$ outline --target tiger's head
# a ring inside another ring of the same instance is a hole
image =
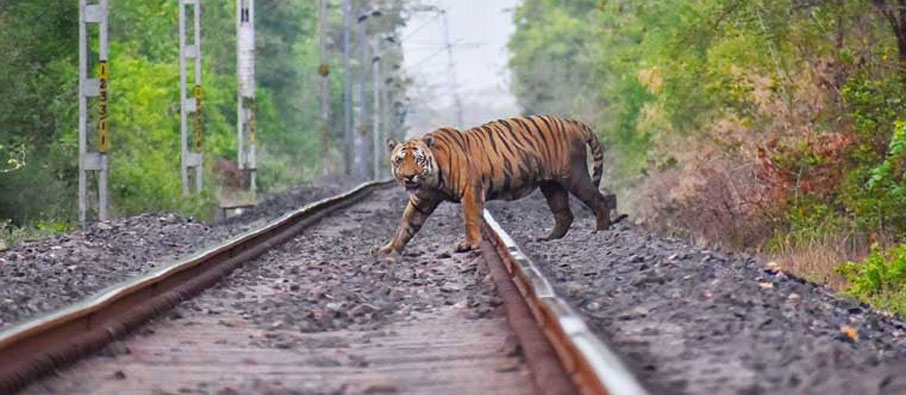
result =
[[[424,186],[435,186],[438,178],[437,172],[439,168],[432,150],[434,139],[433,135],[428,134],[420,138],[407,140],[399,143],[391,138],[386,141],[391,153],[390,158],[393,177],[410,192],[417,192]]]

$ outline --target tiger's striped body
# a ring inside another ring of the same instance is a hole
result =
[[[462,203],[466,229],[466,240],[457,246],[456,251],[475,249],[481,241],[480,224],[485,201],[494,199],[513,200],[522,198],[540,186],[556,219],[555,227],[545,239],[560,238],[566,234],[573,218],[568,206],[568,192],[574,194],[595,212],[599,231],[609,226],[611,205],[598,190],[603,168],[603,154],[596,135],[588,126],[580,122],[551,116],[532,116],[498,120],[463,132],[450,128],[442,128],[419,138],[397,144],[389,140],[394,177],[409,190],[409,200],[400,225],[393,239],[386,245],[375,250],[384,253],[401,250],[421,227],[427,218],[442,200]],[[588,173],[586,146],[591,149],[594,164],[592,177]]]

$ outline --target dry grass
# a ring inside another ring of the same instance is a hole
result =
[[[836,272],[836,267],[843,263],[851,261],[861,262],[870,254],[872,243],[877,243],[885,248],[896,245],[896,238],[892,235],[875,233],[868,235],[857,232],[850,231],[816,236],[806,241],[776,240],[770,251],[762,254],[766,259],[776,262],[783,270],[814,282],[828,285],[832,289],[836,291],[843,291],[847,284],[846,280]]]
[[[789,273],[816,283],[824,284],[836,291],[842,291],[848,283],[836,270],[837,266],[842,263],[863,258],[867,252],[861,254],[857,253],[848,244],[846,238],[835,236],[829,236],[793,247],[788,244],[780,246],[773,252],[765,255],[766,259],[776,262],[782,270]]]
[[[755,252],[779,264],[784,271],[841,291],[846,285],[845,279],[835,272],[838,265],[851,260],[860,260],[868,254],[869,236],[817,230],[807,238],[781,233],[787,228],[786,207],[791,198],[802,193],[824,198],[839,186],[843,172],[838,154],[847,147],[846,121],[822,122],[825,114],[839,112],[839,99],[837,90],[822,82],[833,76],[835,67],[825,59],[818,60],[783,78],[756,74],[740,69],[733,72],[741,100],[748,104],[749,112],[735,112],[729,109],[691,136],[675,133],[657,133],[649,170],[651,175],[641,183],[635,193],[634,215],[649,228],[659,233],[680,237],[699,245],[719,246]],[[783,163],[794,163],[804,155],[825,158],[828,165],[810,167],[808,173],[782,167]],[[639,128],[664,129],[663,113],[655,104],[644,110],[645,116]],[[648,87],[657,86],[656,69],[638,77]],[[778,164],[773,158],[787,159]]]

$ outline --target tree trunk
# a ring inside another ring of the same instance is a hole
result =
[[[898,51],[898,59],[901,73],[906,71],[906,0],[872,0],[873,4],[889,23],[896,39]]]

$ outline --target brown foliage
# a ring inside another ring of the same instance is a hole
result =
[[[779,203],[796,194],[806,194],[829,199],[836,191],[847,169],[846,156],[856,140],[856,135],[849,133],[820,135],[812,141],[805,141],[803,145],[797,148],[776,145],[776,140],[770,140],[763,146],[757,146],[757,159],[760,169],[759,180],[769,188],[771,198]]]
[[[724,244],[734,246],[750,246],[757,245],[769,229],[770,219],[763,214],[768,203],[766,190],[762,184],[757,182],[759,174],[757,167],[750,165],[739,165],[723,158],[709,158],[707,154],[702,160],[687,167],[670,169],[660,173],[646,181],[642,187],[640,214],[648,225],[663,233],[687,237],[700,244]]]
[[[213,167],[213,172],[221,181],[224,187],[235,189],[241,189],[245,187],[245,180],[246,178],[244,173],[236,164],[231,161],[221,157],[216,160]]]
[[[697,135],[689,138],[672,137],[659,142],[656,157],[670,158],[661,162],[669,165],[651,165],[652,174],[640,187],[639,217],[649,226],[659,231],[687,237],[699,243],[727,245],[744,248],[758,248],[783,221],[777,215],[793,197],[803,194],[829,198],[839,185],[846,170],[846,155],[854,145],[855,135],[847,131],[848,125],[841,121],[821,121],[826,113],[835,111],[840,104],[839,92],[833,83],[839,71],[832,61],[819,59],[813,64],[805,64],[797,75],[781,77],[749,74],[741,70],[734,70],[737,86],[741,87],[744,111],[728,108],[721,117],[713,121]]]

